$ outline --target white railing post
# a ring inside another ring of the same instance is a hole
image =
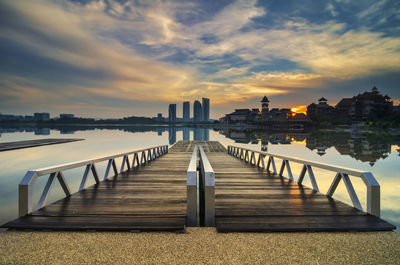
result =
[[[32,198],[32,189],[33,183],[36,179],[38,176],[36,171],[28,171],[19,185],[19,216],[23,216],[31,212],[32,212],[33,207]]]

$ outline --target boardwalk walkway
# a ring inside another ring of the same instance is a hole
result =
[[[76,230],[122,230],[145,231],[184,231],[186,222],[187,189],[186,184],[187,170],[195,144],[202,146],[215,173],[215,219],[217,232],[258,232],[281,231],[377,231],[392,230],[396,228],[380,218],[366,213],[288,179],[250,165],[228,154],[226,150],[218,141],[180,141],[171,148],[168,153],[147,164],[118,175],[43,208],[4,225],[9,228]]]
[[[79,230],[106,230],[161,231],[184,231],[186,219],[186,173],[191,154],[178,147],[169,149],[169,153],[156,159],[148,164],[121,174],[74,194],[70,197],[65,198],[25,216],[8,223],[3,227],[30,229]]]
[[[220,232],[253,232],[276,231],[374,231],[395,229],[394,226],[379,218],[368,214],[297,183],[286,178],[261,170],[227,154],[227,152],[205,152],[215,173],[216,228]]]

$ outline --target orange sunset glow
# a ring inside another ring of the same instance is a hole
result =
[[[301,113],[305,115],[307,115],[307,107],[306,105],[303,105],[294,107],[291,108],[292,116],[296,116],[294,115],[299,114]]]

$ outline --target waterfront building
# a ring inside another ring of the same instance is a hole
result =
[[[25,121],[34,121],[34,116],[32,115],[25,115],[24,118]]]
[[[337,111],[340,116],[348,116],[349,113],[352,106],[352,98],[343,98],[337,103],[335,107]]]
[[[162,122],[163,120],[163,118],[162,113],[158,113],[157,116],[157,120],[158,122]]]
[[[202,107],[201,103],[197,100],[195,100],[193,106],[193,120],[196,122],[201,122],[203,119],[202,114],[203,116]]]
[[[50,120],[50,116],[49,113],[34,113],[34,120],[37,121],[46,121]]]
[[[316,121],[320,121],[329,120],[336,117],[336,109],[328,104],[327,101],[329,101],[325,98],[323,97],[318,100],[318,104],[313,103],[307,106],[307,114],[310,119]]]
[[[386,95],[384,96],[379,93],[378,89],[374,86],[371,92],[365,92],[354,97],[353,96],[352,105],[349,112],[350,117],[354,120],[363,120],[380,118],[392,113],[393,109],[393,102],[390,97]]]
[[[172,123],[176,122],[176,104],[171,104],[170,103],[168,112],[169,116],[168,117],[170,118],[168,119],[170,123]]]
[[[66,118],[70,118],[68,119],[73,118],[74,118],[74,114],[60,114],[60,119]]]
[[[24,119],[24,117],[20,115],[14,115],[0,114],[0,121],[6,122],[7,121],[20,121]]]
[[[353,120],[359,121],[366,120],[381,118],[386,116],[392,114],[393,110],[393,102],[388,95],[383,96],[374,85],[371,92],[365,92],[351,98],[345,98],[340,101],[336,106],[338,111],[349,117]]]
[[[251,115],[252,111],[249,109],[235,109],[235,111],[229,114],[226,114],[225,117],[221,118],[219,122],[229,124],[234,123],[246,123],[251,121]]]
[[[186,101],[188,102],[183,102],[183,121],[186,122],[190,121],[190,102]]]
[[[210,100],[207,98],[202,98],[202,120],[207,122],[208,120],[209,122],[210,104]]]

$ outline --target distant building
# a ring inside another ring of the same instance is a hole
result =
[[[380,118],[390,114],[393,112],[393,102],[388,95],[383,96],[374,85],[371,92],[365,92],[351,98],[345,98],[340,101],[336,106],[338,112],[348,116],[353,120],[360,121],[364,120]]]
[[[158,113],[157,116],[157,121],[160,122],[164,121],[162,114],[163,113]]]
[[[168,110],[169,116],[169,122],[172,122],[170,123],[176,122],[176,104],[170,104],[169,107],[169,112]]]
[[[25,117],[24,115],[24,120],[27,121],[34,121],[34,116],[30,115],[26,115]]]
[[[210,100],[207,98],[202,98],[202,120],[207,122],[208,120],[209,122],[210,106]]]
[[[229,124],[234,123],[246,123],[252,120],[251,117],[252,111],[248,109],[235,109],[235,111],[229,114],[226,114],[225,117],[221,118],[219,122]]]
[[[190,102],[186,101],[188,102],[183,102],[183,121],[188,122],[186,121],[190,121]]]
[[[49,113],[34,113],[34,120],[37,121],[46,121],[50,120],[50,116]]]
[[[4,114],[0,114],[0,121],[19,121],[23,119],[23,116],[11,115]]]
[[[258,108],[253,108],[251,111],[250,115],[252,120],[254,120],[261,114]]]
[[[352,98],[343,98],[343,99],[339,101],[335,107],[339,115],[344,116],[348,116],[351,108],[352,106]]]
[[[328,104],[327,105],[327,101],[328,100],[323,97],[318,100],[318,104],[313,103],[307,106],[307,114],[310,119],[316,121],[320,121],[329,120],[333,118],[335,118],[336,113],[336,109]]]
[[[199,122],[203,120],[203,114],[202,107],[201,103],[197,100],[195,100],[193,106],[193,119],[195,122]]]
[[[276,121],[277,120],[288,120],[286,119],[290,116],[291,110],[288,108],[280,108],[282,109],[277,108],[273,108],[266,114],[268,115],[263,115],[264,119]]]
[[[67,118],[69,119],[74,118],[74,114],[60,114],[60,119]]]
[[[378,89],[374,86],[371,92],[365,92],[354,97],[353,96],[352,106],[349,112],[350,117],[354,120],[361,120],[374,119],[379,118],[392,113],[393,109],[393,102],[390,97],[386,95],[384,96],[379,93]]]

